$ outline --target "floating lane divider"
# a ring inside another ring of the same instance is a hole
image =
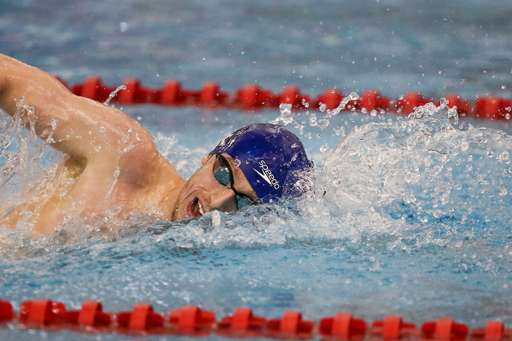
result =
[[[124,105],[145,104],[155,104],[169,106],[182,106],[193,105],[211,108],[232,108],[252,111],[260,109],[276,108],[282,103],[291,104],[294,109],[318,108],[321,104],[325,105],[326,110],[332,110],[338,107],[341,101],[346,95],[335,88],[326,89],[323,93],[315,97],[302,93],[297,86],[286,86],[281,93],[274,93],[270,90],[261,88],[255,84],[248,84],[231,94],[221,90],[217,82],[206,82],[201,89],[195,90],[183,89],[179,80],[167,80],[161,89],[155,89],[143,87],[139,79],[131,78],[124,81],[125,89],[112,98],[111,102]],[[410,92],[397,99],[393,100],[380,94],[374,90],[366,90],[357,101],[348,101],[344,111],[360,110],[409,114],[418,106],[431,102],[439,106],[440,100],[424,97],[419,92]],[[443,97],[449,101],[449,107],[457,106],[457,111],[461,117],[468,116],[489,120],[510,120],[512,113],[512,100],[496,96],[477,97],[473,102],[461,98],[456,94],[447,94]],[[102,83],[100,77],[95,76],[87,77],[83,83],[70,86],[57,76],[59,80],[75,94],[102,102],[105,102],[116,88]]]
[[[202,309],[197,306],[188,305],[181,308],[172,310],[166,315],[155,312],[150,304],[142,303],[136,304],[131,311],[113,313],[104,311],[101,303],[94,301],[84,301],[80,310],[67,310],[65,304],[47,299],[38,299],[30,301],[26,301],[21,304],[19,313],[14,312],[11,302],[0,300],[0,328],[54,331],[68,330],[91,333],[116,333],[136,335],[145,335],[150,334],[201,337],[214,334],[222,336],[241,338],[254,337],[265,337],[277,339],[304,339],[319,338],[323,340],[362,340],[375,341],[380,340],[389,341],[396,340],[479,341],[512,341],[512,329],[506,329],[502,321],[490,320],[485,327],[470,331],[467,325],[457,322],[450,318],[440,318],[436,321],[425,322],[419,329],[414,323],[403,321],[401,316],[389,315],[382,320],[375,321],[370,325],[363,319],[354,317],[349,313],[341,313],[315,321],[304,320],[301,313],[297,311],[285,311],[280,319],[268,319],[254,315],[250,308],[236,308],[232,314],[217,321],[214,312]]]

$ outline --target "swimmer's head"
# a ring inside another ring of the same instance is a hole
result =
[[[280,126],[271,124],[252,124],[234,132],[220,142],[209,155],[226,153],[233,158],[235,166],[239,166],[260,200],[264,202],[274,201],[284,197],[296,197],[301,195],[307,190],[304,185],[299,183],[304,173],[313,167],[313,163],[308,159],[304,148],[300,140],[293,134]]]

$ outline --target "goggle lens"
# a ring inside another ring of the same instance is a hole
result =
[[[241,209],[251,204],[253,202],[245,197],[240,196],[240,194],[235,190],[234,186],[234,182],[231,168],[228,161],[221,154],[217,154],[213,172],[214,176],[219,183],[225,186],[234,191],[238,209]]]

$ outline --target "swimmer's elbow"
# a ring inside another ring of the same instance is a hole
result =
[[[7,77],[4,73],[3,70],[0,70],[0,108],[5,111],[12,116],[12,112],[9,108],[9,94],[8,96],[10,86]]]

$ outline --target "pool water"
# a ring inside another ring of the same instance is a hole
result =
[[[512,322],[512,238],[511,223],[512,179],[510,124],[506,121],[491,122],[459,117],[445,106],[426,105],[408,117],[392,114],[345,112],[336,115],[313,108],[288,115],[286,108],[253,112],[233,110],[207,110],[195,107],[132,106],[121,108],[153,133],[160,150],[186,178],[200,166],[200,158],[211,150],[222,137],[241,126],[255,122],[279,121],[300,137],[316,166],[314,191],[306,198],[274,205],[252,206],[238,213],[220,213],[221,224],[214,223],[214,213],[186,221],[155,223],[145,216],[121,223],[121,233],[101,234],[77,221],[50,238],[29,238],[29,229],[0,230],[0,237],[8,243],[0,252],[0,298],[12,302],[16,309],[22,301],[43,297],[62,302],[70,309],[79,309],[83,300],[99,300],[106,311],[127,311],[140,302],[151,303],[156,311],[165,314],[186,304],[196,304],[215,312],[218,318],[229,314],[237,307],[251,307],[256,315],[276,319],[287,309],[301,310],[305,319],[317,320],[344,310],[371,321],[396,313],[417,324],[449,316],[474,328],[484,326],[488,319],[502,319],[508,327]],[[167,79],[181,79],[187,88],[199,88],[204,81],[217,80],[223,89],[233,90],[252,81],[278,92],[286,85],[297,84],[307,93],[319,93],[336,84],[345,94],[373,88],[395,98],[410,90],[438,97],[453,90],[466,98],[489,94],[511,97],[508,34],[512,16],[506,2],[454,1],[420,1],[413,4],[400,1],[300,1],[241,1],[146,1],[122,2],[12,1],[3,6],[0,23],[2,51],[75,83],[90,75],[100,75],[107,84],[120,84],[124,78],[139,77],[145,85],[159,86]],[[1,117],[0,164],[4,173],[13,176],[0,187],[1,204],[16,198],[60,157],[46,146],[41,147],[3,113]],[[90,335],[71,332],[20,331],[0,328],[1,339],[100,340],[126,340],[127,336],[108,334]]]

